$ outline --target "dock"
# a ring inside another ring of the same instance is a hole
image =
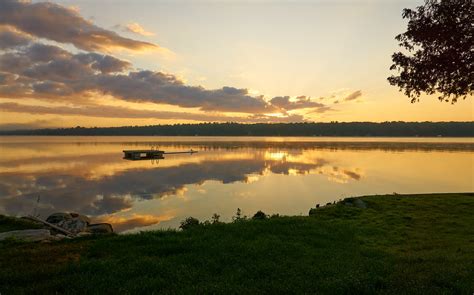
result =
[[[134,160],[159,159],[164,159],[164,155],[167,154],[167,155],[172,154],[190,154],[197,153],[197,151],[192,150],[192,149],[188,151],[174,152],[167,152],[160,150],[154,149],[150,149],[152,150],[123,150],[124,155],[123,159]]]

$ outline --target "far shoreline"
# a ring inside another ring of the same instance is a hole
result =
[[[263,136],[283,137],[287,136],[310,137],[391,137],[395,138],[404,137],[431,137],[449,138],[454,137],[474,137],[474,120],[464,122],[362,122],[298,123],[263,123],[253,124],[231,123],[211,123],[135,126],[105,127],[84,127],[78,126],[71,128],[23,129],[7,130],[0,131],[0,136],[10,135],[19,136],[35,135],[40,136],[210,136],[258,137]]]

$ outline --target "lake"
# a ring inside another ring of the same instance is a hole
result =
[[[181,220],[189,216],[203,220],[210,219],[213,213],[219,214],[222,221],[230,221],[239,207],[244,215],[252,216],[259,209],[268,214],[295,215],[306,215],[311,207],[351,196],[374,194],[447,192],[474,192],[474,138],[359,138],[283,137],[35,137],[0,137],[0,214],[19,216],[35,213],[45,218],[52,212],[76,212],[91,216],[94,221],[112,223],[118,232],[178,227]],[[196,154],[165,155],[165,159],[132,161],[123,159],[123,149],[149,149],[157,147],[167,152],[197,150]]]

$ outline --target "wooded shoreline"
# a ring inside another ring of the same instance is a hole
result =
[[[23,130],[6,130],[0,131],[0,135],[31,135],[54,136],[171,136],[315,136],[362,137],[474,137],[474,121],[468,122],[384,122],[380,123],[366,122],[297,123],[263,123],[257,124],[223,123],[180,124],[168,125],[133,126],[111,127],[83,127],[47,129]]]

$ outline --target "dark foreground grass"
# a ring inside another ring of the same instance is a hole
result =
[[[340,204],[319,209],[314,217],[284,217],[196,227],[183,232],[167,231],[148,232],[134,235],[120,235],[97,238],[88,238],[44,244],[29,244],[14,242],[0,242],[0,294],[27,293],[81,293],[86,294],[105,293],[130,294],[149,293],[164,294],[185,293],[189,294],[220,293],[231,294],[235,293],[300,294],[306,293],[329,294],[385,293],[390,294],[472,294],[474,290],[474,194],[461,194],[373,196],[362,197],[369,207],[365,210]],[[0,219],[0,230],[11,227],[11,220]]]

